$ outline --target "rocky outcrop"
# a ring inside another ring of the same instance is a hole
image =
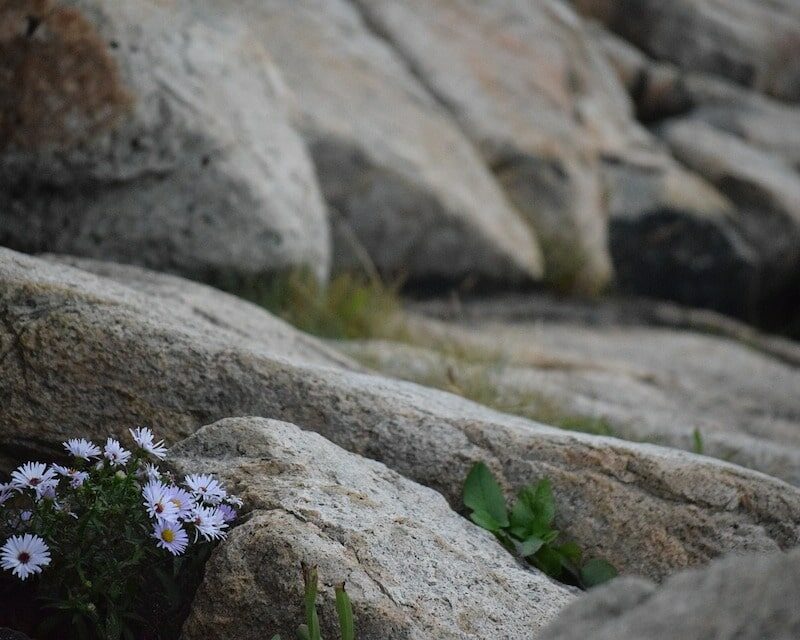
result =
[[[541,634],[540,640],[581,640],[588,637],[598,640],[671,640],[677,638],[684,640],[763,640],[792,640],[800,636],[800,614],[796,606],[800,593],[800,552],[794,551],[787,554],[755,555],[728,558],[702,569],[683,572],[672,577],[659,587],[648,581],[634,578],[622,578],[591,592],[566,609],[558,619]]]
[[[682,234],[688,239],[684,251],[697,264],[706,264],[707,274],[701,280],[710,286],[694,298],[687,292],[672,292],[668,297],[690,303],[712,307],[772,329],[790,333],[797,330],[790,325],[799,313],[796,292],[800,286],[800,261],[798,257],[798,222],[800,211],[797,189],[800,148],[800,109],[715,77],[681,70],[672,64],[656,61],[595,25],[590,32],[608,57],[634,101],[638,118],[652,125],[653,131],[666,142],[676,159],[715,186],[733,203],[726,213],[731,238],[738,238],[742,262],[729,262],[716,248],[729,245],[704,232]],[[635,259],[620,261],[619,282],[640,293],[655,294],[660,286],[650,276],[653,270],[634,269],[626,274],[624,265],[635,264]],[[685,278],[671,278],[669,282],[674,290]],[[651,252],[640,252],[640,260],[649,259]],[[720,285],[727,277],[736,287]],[[654,228],[650,236],[658,235]]]
[[[747,280],[752,266],[724,215],[732,207],[716,190],[675,163],[665,151],[634,119],[629,98],[577,15],[559,1],[520,3],[512,0],[488,3],[472,0],[423,1],[365,0],[357,2],[375,29],[387,37],[480,148],[517,207],[526,214],[542,240],[548,280],[558,288],[594,292],[603,288],[612,277],[612,260],[622,287],[637,288],[646,280],[657,295],[700,299],[709,292],[694,283],[710,280],[726,294],[741,288],[738,282],[729,287],[723,275],[734,265]],[[688,259],[685,249],[694,241],[704,254],[700,259]],[[714,274],[705,265],[710,253],[722,267]]]
[[[359,639],[493,638],[530,639],[575,596],[540,573],[525,569],[489,534],[456,514],[439,494],[403,478],[381,464],[350,454],[319,436],[282,422],[253,418],[220,420],[170,450],[169,462],[182,473],[215,473],[244,499],[249,516],[214,553],[182,634],[185,639],[260,639],[278,632],[291,638],[303,617],[299,563],[317,564],[324,585],[345,582],[353,605]],[[322,588],[320,614],[326,636],[337,636],[333,588]]]
[[[0,14],[0,90],[0,244],[31,252],[55,251],[136,264],[224,284],[292,268],[308,268],[322,279],[328,274],[330,251],[326,214],[313,171],[302,142],[287,122],[285,91],[277,71],[243,19],[204,14],[191,2],[157,3],[141,0],[113,4],[94,0],[13,2],[4,2]]]
[[[711,1],[677,0],[665,3],[658,0],[571,0],[581,12],[598,20],[653,57],[671,62],[686,70],[714,74],[774,96],[793,101],[800,101],[800,60],[796,55],[800,42],[800,10],[794,0],[715,0]]]
[[[442,492],[452,505],[460,505],[463,480],[474,461],[486,460],[509,491],[548,475],[552,479],[559,507],[557,526],[592,555],[605,557],[623,571],[660,578],[678,568],[696,565],[729,551],[767,551],[787,548],[800,543],[800,491],[776,479],[732,465],[663,448],[566,432],[497,412],[446,393],[335,366],[296,361],[279,345],[238,332],[205,317],[200,308],[187,313],[180,302],[148,295],[113,280],[0,249],[0,447],[29,454],[57,449],[66,436],[104,437],[109,432],[123,434],[130,423],[150,424],[173,443],[221,417],[253,415],[285,420],[318,432],[349,451],[379,460],[405,476]],[[208,305],[216,304],[209,289]]]
[[[381,273],[393,279],[402,274],[409,280],[454,282],[469,276],[507,284],[535,278],[541,274],[541,262],[536,238],[507,201],[473,146],[389,47],[369,31],[357,11],[346,0],[236,0],[229,10],[245,17],[275,59],[295,96],[296,121],[311,151],[334,224],[335,263],[338,269],[361,267],[359,255],[366,253]]]
[[[449,389],[493,406],[550,424],[695,451],[746,466],[800,485],[800,400],[794,390],[800,386],[800,349],[788,341],[778,342],[707,319],[704,324],[691,324],[673,309],[647,311],[646,303],[597,305],[543,301],[533,296],[463,304],[454,316],[442,305],[421,306],[430,314],[440,315],[446,322],[420,316],[408,321],[418,347],[378,340],[341,344],[340,349],[387,375]]]

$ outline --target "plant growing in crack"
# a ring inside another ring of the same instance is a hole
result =
[[[157,466],[168,452],[162,440],[157,442],[148,427],[129,430],[134,446],[129,450],[111,436],[101,445],[77,437],[64,443],[66,454],[63,465],[27,462],[12,473],[10,483],[0,484],[0,567],[8,572],[0,576],[0,626],[7,624],[6,615],[12,615],[11,623],[40,638],[63,638],[65,628],[70,638],[116,640],[176,638],[192,595],[202,576],[203,566],[215,542],[224,538],[240,504],[212,475],[192,474],[179,481]]]
[[[479,461],[472,468],[465,481],[463,496],[464,503],[471,511],[470,517],[476,524],[489,531],[510,551],[524,558],[537,568],[553,578],[587,589],[607,581],[617,575],[616,569],[608,562],[599,557],[584,562],[582,549],[575,543],[570,541],[558,543],[562,534],[553,528],[556,511],[550,480],[544,477],[536,485],[523,487],[519,492],[516,501],[509,511],[502,489],[485,463]]]

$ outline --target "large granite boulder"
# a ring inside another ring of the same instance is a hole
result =
[[[526,214],[539,235],[545,255],[547,277],[556,287],[596,293],[612,278],[612,259],[624,286],[630,281],[629,273],[643,273],[661,295],[676,297],[669,284],[678,281],[684,291],[710,278],[726,292],[735,289],[704,266],[706,260],[688,260],[684,247],[700,228],[716,241],[714,258],[747,272],[751,265],[733,237],[724,215],[731,205],[710,185],[681,168],[634,119],[630,99],[578,16],[568,6],[556,0],[537,2],[461,0],[426,1],[358,0],[358,4],[376,30],[388,38],[435,95],[439,97],[478,146],[517,207]],[[637,257],[646,252],[656,264],[644,263]],[[680,233],[663,232],[677,226]]]
[[[715,74],[765,93],[791,101],[800,101],[800,58],[796,55],[800,42],[800,6],[793,0],[673,0],[669,2],[658,0],[571,0],[582,13],[598,19],[614,31],[656,59],[669,61],[684,69]]]
[[[475,460],[488,463],[509,492],[546,475],[552,479],[558,505],[557,527],[582,545],[589,555],[606,557],[622,571],[660,578],[678,568],[697,565],[728,551],[768,551],[788,548],[800,543],[800,491],[778,480],[734,465],[654,446],[561,431],[529,420],[506,415],[443,392],[356,371],[333,363],[316,364],[292,358],[281,344],[227,327],[205,311],[206,305],[226,305],[209,291],[204,306],[186,310],[184,302],[146,294],[126,285],[124,269],[109,278],[2,249],[0,261],[0,449],[23,456],[51,453],[68,436],[104,437],[108,432],[124,435],[131,424],[150,424],[172,442],[194,433],[201,426],[225,417],[251,415],[282,419],[319,433],[351,452],[379,460],[409,478],[442,492],[452,505],[460,505],[463,481]],[[255,307],[247,307],[255,315],[266,315]]]
[[[796,606],[800,595],[800,551],[796,550],[786,554],[754,555],[726,558],[705,568],[682,572],[670,578],[660,587],[646,580],[634,578],[621,578],[591,592],[567,608],[557,620],[540,635],[540,640],[637,640],[794,640],[800,636],[800,609]]]
[[[474,148],[443,109],[389,46],[369,29],[351,3],[344,0],[236,0],[225,10],[245,17],[275,59],[295,96],[295,120],[311,151],[334,224],[335,268],[348,269],[370,262],[389,279],[403,275],[409,281],[457,281],[468,276],[508,284],[540,277],[541,260],[534,234],[511,206]]]
[[[525,569],[492,536],[455,513],[441,495],[406,479],[382,465],[344,451],[323,438],[286,423],[256,418],[226,419],[204,428],[170,450],[169,463],[182,473],[215,473],[245,501],[248,517],[215,552],[205,570],[206,577],[194,601],[182,635],[186,640],[259,640],[278,632],[290,639],[303,618],[300,562],[318,566],[321,580],[320,616],[326,638],[338,635],[332,585],[345,582],[353,605],[357,637],[363,640],[502,638],[529,640],[574,598],[572,590],[558,585],[539,572]]]
[[[307,268],[322,279],[328,274],[330,256],[328,222],[313,169],[300,138],[288,123],[285,102],[286,92],[275,67],[242,18],[205,13],[191,2],[64,0],[11,1],[0,6],[0,137],[0,244],[31,252],[55,251],[142,265],[195,278],[233,285],[238,281],[293,268]]]

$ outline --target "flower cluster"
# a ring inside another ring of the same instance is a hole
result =
[[[152,459],[163,460],[168,450],[162,441],[156,442],[152,431],[145,427],[128,430],[136,446],[127,451],[118,440],[109,437],[102,448],[86,439],[71,439],[62,444],[73,461],[68,465],[27,462],[13,472],[9,483],[0,486],[0,524],[0,532],[4,521],[10,535],[0,550],[0,566],[23,580],[38,573],[51,564],[51,547],[59,547],[59,531],[71,521],[86,523],[81,531],[95,523],[102,504],[129,510],[130,525],[142,530],[141,537],[155,540],[155,546],[175,556],[184,554],[192,541],[216,541],[225,537],[227,528],[236,517],[241,501],[228,493],[213,476],[205,474],[188,474],[179,485],[169,473],[162,472]],[[135,492],[140,492],[141,507],[135,505]],[[140,514],[132,513],[135,509],[142,509]]]

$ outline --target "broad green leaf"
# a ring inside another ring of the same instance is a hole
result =
[[[354,640],[355,635],[354,630],[354,625],[352,607],[349,597],[346,592],[344,583],[335,587],[336,601],[336,606],[339,622],[341,636],[342,640]]]
[[[504,528],[509,525],[507,509],[504,496],[501,488],[486,465],[479,461],[472,468],[466,479],[464,487],[464,504],[471,509],[491,518],[491,522],[496,524],[500,528]]]
[[[582,568],[580,574],[581,581],[584,587],[588,589],[601,584],[617,577],[618,573],[615,567],[605,560],[597,558],[588,561]]]
[[[494,519],[493,516],[481,510],[471,512],[470,516],[471,520],[480,527],[492,532],[498,532],[503,528],[503,524]]]
[[[548,575],[554,578],[559,578],[562,574],[562,556],[556,551],[545,544],[532,558],[532,562],[535,566]]]
[[[545,543],[542,539],[535,536],[530,536],[522,542],[517,545],[517,552],[523,557],[533,556]]]
[[[575,565],[579,567],[582,557],[582,551],[576,543],[572,542],[568,542],[557,547],[557,551]]]

